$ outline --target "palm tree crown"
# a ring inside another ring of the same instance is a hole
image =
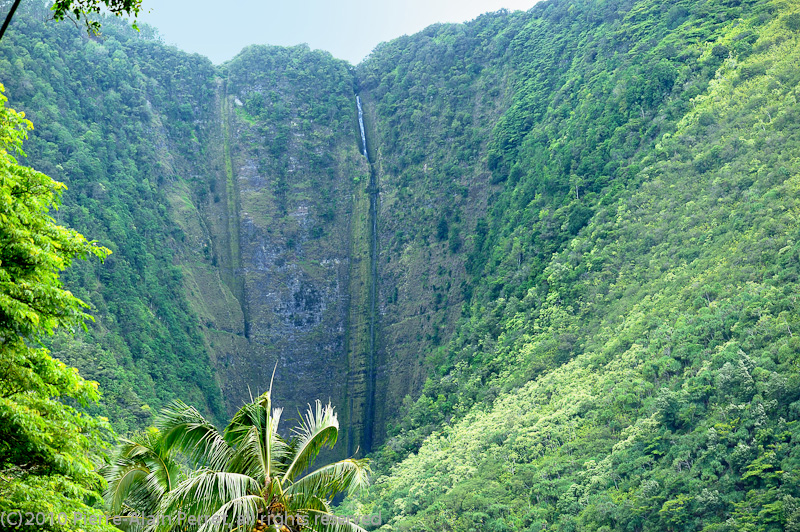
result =
[[[163,410],[157,423],[158,427],[121,441],[111,465],[103,472],[108,482],[106,501],[114,515],[127,515],[126,528],[150,531],[247,532],[298,532],[302,530],[329,531],[362,531],[356,524],[331,518],[331,500],[337,493],[354,491],[366,486],[369,470],[366,459],[347,459],[307,472],[324,446],[334,447],[338,434],[338,419],[332,406],[316,401],[286,439],[277,432],[282,410],[271,406],[269,391],[237,411],[222,433],[194,408],[177,401]]]

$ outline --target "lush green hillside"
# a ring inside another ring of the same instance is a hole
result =
[[[502,54],[503,62],[480,71],[488,91],[499,86],[505,70],[510,101],[492,123],[493,131],[483,133],[483,148],[473,160],[456,150],[434,167],[460,164],[475,173],[466,181],[470,186],[457,227],[466,227],[462,253],[454,257],[464,268],[458,294],[448,307],[466,297],[467,301],[456,339],[433,352],[429,362],[443,375],[459,364],[461,375],[450,375],[445,382],[458,377],[461,387],[430,381],[426,395],[433,399],[444,398],[432,407],[433,423],[438,423],[457,410],[460,395],[466,405],[496,396],[500,389],[486,383],[508,367],[504,359],[492,359],[506,348],[494,345],[515,304],[533,287],[546,287],[544,271],[553,253],[562,250],[600,207],[613,203],[636,174],[643,158],[654,148],[660,134],[672,132],[694,98],[704,90],[723,58],[708,53],[701,59],[699,43],[717,37],[727,17],[690,16],[688,9],[657,5],[634,8],[616,3],[572,5],[543,4],[527,14],[485,16],[473,24],[494,29],[477,33],[487,39],[479,48]],[[562,335],[515,380],[516,385],[573,357],[578,349],[574,332]],[[448,240],[451,224],[434,218],[420,228],[420,241],[435,243],[432,226],[447,228],[441,236]],[[426,55],[434,55],[441,39],[420,35],[415,46],[433,48]],[[459,122],[442,134],[449,140],[436,145],[450,146],[453,132],[475,131]],[[413,139],[424,135],[405,122],[399,129]],[[421,178],[414,190],[426,191],[430,180]],[[454,204],[452,192],[439,195],[449,199],[445,210]],[[476,367],[483,375],[467,385]],[[458,180],[442,179],[448,187],[457,187]],[[382,97],[387,101],[396,99],[397,90]],[[447,80],[450,72],[440,68],[439,76]],[[416,129],[429,128],[429,122],[421,122]],[[652,80],[647,73],[652,70],[660,76]],[[445,269],[443,285],[452,278]],[[460,39],[471,42],[466,29]],[[494,103],[482,94],[483,105]],[[389,236],[382,241],[387,248],[392,240]],[[439,29],[447,36],[450,28]]]
[[[71,25],[42,22],[47,10],[24,5],[0,46],[0,68],[11,104],[28,115],[35,127],[27,146],[27,163],[67,185],[68,190],[57,220],[107,245],[114,252],[104,264],[79,263],[65,273],[65,282],[77,295],[92,304],[98,321],[76,341],[56,339],[52,350],[88,378],[99,381],[106,398],[101,412],[113,419],[120,429],[150,423],[151,410],[174,398],[183,397],[221,417],[223,406],[211,365],[192,312],[181,289],[183,272],[173,256],[186,237],[168,214],[163,183],[189,173],[190,164],[180,156],[189,150],[192,135],[203,135],[203,128],[193,124],[207,118],[207,108],[191,104],[208,98],[214,69],[208,60],[157,46],[109,22],[102,41],[91,39]],[[169,70],[170,77],[159,78],[147,74]]]
[[[797,431],[800,376],[797,371],[798,185],[800,158],[797,91],[798,9],[790,3],[671,5],[641,2],[621,10],[615,5],[550,3],[534,9],[510,48],[530,46],[518,55],[529,67],[512,106],[496,127],[488,162],[496,179],[505,183],[474,236],[481,241],[469,259],[472,293],[468,315],[437,362],[438,371],[382,453],[390,461],[414,452],[378,479],[362,510],[390,516],[393,529],[590,530],[790,530],[798,526]],[[536,46],[562,40],[575,48]],[[444,422],[418,447],[420,438]]]

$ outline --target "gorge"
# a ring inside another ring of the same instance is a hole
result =
[[[11,105],[33,121],[25,163],[68,185],[55,219],[112,249],[104,264],[80,260],[62,275],[67,287],[91,305],[96,322],[74,336],[58,335],[47,341],[53,355],[100,384],[104,399],[86,411],[108,417],[119,435],[148,427],[157,409],[179,398],[222,424],[242,405],[266,390],[276,363],[274,398],[291,416],[318,398],[337,408],[343,434],[332,456],[371,456],[375,485],[360,498],[343,502],[344,512],[381,513],[394,530],[791,530],[800,523],[799,455],[800,387],[797,292],[800,269],[800,107],[798,103],[800,6],[791,0],[547,0],[524,12],[496,11],[464,24],[439,24],[383,44],[356,66],[309,47],[250,46],[222,66],[164,45],[145,27],[139,32],[107,19],[99,39],[69,25],[48,22],[46,7],[25,3],[0,45],[0,76]]]

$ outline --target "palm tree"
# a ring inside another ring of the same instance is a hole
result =
[[[106,502],[114,515],[154,515],[158,513],[160,503],[166,494],[186,479],[186,467],[179,462],[177,454],[174,449],[167,447],[157,428],[152,428],[135,434],[129,439],[122,438],[116,450],[113,462],[103,470],[103,475],[109,482],[109,488],[106,492]],[[135,526],[136,521],[128,521],[130,530],[144,528]]]
[[[337,493],[354,491],[366,487],[369,470],[366,459],[346,459],[306,473],[324,446],[334,447],[338,433],[338,420],[332,406],[316,401],[287,439],[277,432],[282,409],[272,409],[269,391],[237,411],[222,433],[194,408],[177,401],[163,410],[158,423],[160,428],[123,442],[105,476],[109,483],[105,498],[112,512],[156,516],[160,518],[131,522],[152,531],[195,530],[201,532],[234,531],[238,532],[363,531],[357,524],[332,518],[330,503]],[[187,464],[182,470],[178,465],[182,459]]]

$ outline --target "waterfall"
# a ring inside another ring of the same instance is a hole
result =
[[[369,237],[369,258],[370,262],[367,300],[368,318],[367,341],[364,364],[365,368],[363,398],[363,410],[360,415],[362,426],[362,432],[352,439],[348,445],[350,453],[359,448],[365,453],[371,452],[373,435],[373,419],[375,415],[375,391],[377,347],[377,322],[378,258],[378,229],[379,195],[376,170],[371,163],[369,156],[362,104],[360,96],[356,94],[356,100],[362,152],[369,165],[369,182],[367,190],[369,197],[368,225]]]
[[[360,133],[362,142],[362,152],[369,162],[369,157],[367,147],[367,143],[366,139],[364,123],[363,118],[363,113],[361,101],[359,95],[356,95],[356,99],[358,114],[358,120],[360,129]]]

